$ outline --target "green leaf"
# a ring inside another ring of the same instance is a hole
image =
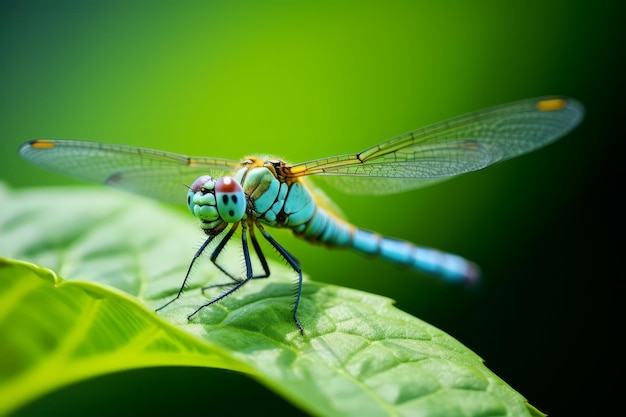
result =
[[[270,263],[272,278],[254,281],[241,290],[217,304],[202,310],[191,322],[185,317],[208,299],[200,293],[200,287],[225,281],[206,258],[193,275],[194,286],[190,286],[180,299],[157,314],[152,310],[171,298],[178,289],[194,249],[203,238],[189,216],[145,200],[107,190],[79,189],[48,189],[13,193],[0,191],[0,254],[53,268],[65,281],[50,270],[24,262],[1,260],[0,269],[0,415],[19,408],[39,396],[73,382],[124,369],[168,365],[217,367],[246,373],[312,415],[333,416],[399,415],[462,416],[504,415],[517,416],[540,415],[526,400],[484,366],[480,358],[447,334],[393,307],[388,298],[325,284],[305,281],[299,315],[307,333],[302,337],[291,319],[294,273],[280,264]],[[242,268],[236,245],[227,256],[229,269]]]
[[[100,285],[84,282],[63,281],[51,271],[34,265],[0,258],[0,317],[3,339],[0,349],[0,414],[23,404],[39,395],[84,378],[120,370],[167,364],[185,366],[203,362],[208,366],[244,370],[241,363],[234,361],[220,349],[199,341],[161,320],[155,320],[152,313],[130,297]]]

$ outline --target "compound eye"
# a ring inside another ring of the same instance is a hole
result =
[[[217,202],[217,209],[222,219],[227,222],[231,223],[236,222],[242,219],[245,213],[246,205],[245,195],[239,183],[232,177],[225,176],[217,180],[215,184],[215,195]]]
[[[208,175],[202,175],[193,181],[187,193],[187,205],[189,209],[192,214],[196,215],[195,210],[196,203],[194,200],[195,194],[199,192],[203,195],[207,195],[208,193],[214,189],[216,183],[214,179]]]
[[[191,189],[189,189],[187,193],[187,205],[192,214],[194,214],[195,216],[194,209],[194,203],[193,198],[195,194],[195,192]]]
[[[208,175],[204,175],[199,177],[195,180],[194,181],[189,188],[194,193],[199,191],[203,188],[210,189],[212,188],[211,184],[213,179]]]

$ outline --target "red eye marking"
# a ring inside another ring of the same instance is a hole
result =
[[[241,187],[234,178],[226,176],[217,180],[215,187],[216,192],[229,193],[240,191]]]

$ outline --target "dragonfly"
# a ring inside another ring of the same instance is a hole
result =
[[[305,333],[297,314],[302,290],[302,269],[299,261],[268,232],[266,227],[290,229],[296,237],[332,248],[345,248],[400,264],[451,282],[472,283],[479,279],[480,269],[476,264],[459,256],[366,230],[349,223],[323,194],[308,181],[308,177],[319,176],[327,179],[342,191],[353,194],[383,195],[411,190],[466,173],[527,153],[561,138],[577,126],[584,116],[583,104],[563,95],[528,99],[476,111],[406,133],[353,154],[345,154],[293,164],[275,158],[252,156],[237,160],[198,156],[189,156],[153,149],[85,141],[42,139],[28,141],[19,147],[19,155],[41,167],[83,180],[100,183],[167,202],[185,203],[207,237],[194,255],[176,296],[156,310],[161,310],[181,297],[195,263],[211,244],[210,261],[230,279],[227,283],[208,286],[201,291],[221,286],[225,290],[200,306],[188,316],[189,321],[202,309],[222,300],[253,280],[270,277],[270,268],[261,248],[257,232],[275,249],[297,275],[297,290],[293,301],[292,318],[300,333]],[[245,268],[240,277],[221,265],[220,256],[239,228]],[[252,265],[250,243],[258,261],[255,270]]]

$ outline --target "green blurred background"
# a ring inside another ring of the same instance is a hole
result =
[[[483,266],[484,284],[471,293],[360,255],[310,246],[281,231],[273,234],[298,257],[310,278],[380,294],[396,299],[398,307],[447,331],[485,359],[488,366],[542,411],[556,415],[590,408],[589,379],[602,368],[602,340],[610,310],[610,239],[617,214],[617,174],[618,62],[624,35],[618,32],[618,1],[386,1],[382,2],[136,1],[5,1],[0,4],[0,179],[12,188],[80,183],[32,167],[16,155],[17,146],[25,140],[43,137],[92,140],[237,159],[251,153],[270,153],[294,162],[352,152],[429,123],[493,105],[546,94],[566,94],[580,99],[588,110],[583,124],[566,138],[540,151],[433,187],[389,197],[352,197],[324,188],[355,224],[389,235],[464,255]],[[23,410],[24,416],[57,410],[106,414],[155,410],[176,412],[297,412],[273,394],[238,374],[202,369],[152,369],[107,376],[56,392]],[[386,220],[388,208],[394,211],[394,221]]]

